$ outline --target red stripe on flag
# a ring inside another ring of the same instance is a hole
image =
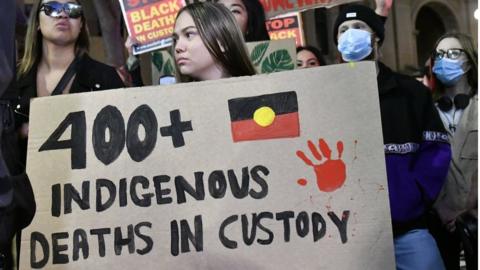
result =
[[[276,116],[274,122],[270,126],[266,127],[262,127],[255,123],[253,119],[247,120],[235,121],[231,123],[232,134],[234,142],[250,140],[257,140],[277,138],[299,137],[299,123],[298,112],[293,113],[283,114]]]

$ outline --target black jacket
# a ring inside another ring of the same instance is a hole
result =
[[[70,94],[77,93],[113,89],[126,87],[114,68],[105,64],[99,62],[91,58],[86,53],[81,56],[77,66],[76,75],[71,87]],[[18,80],[16,84],[16,88],[18,95],[17,117],[16,121],[17,125],[28,121],[30,99],[37,97],[36,77],[37,71],[37,64],[30,71],[30,72]]]
[[[91,58],[86,53],[80,56],[76,69],[76,74],[69,93],[71,94],[84,92],[104,90],[120,88],[126,87],[114,68],[105,64],[99,62]],[[29,122],[28,118],[31,99],[37,97],[36,77],[37,71],[37,65],[35,65],[28,74],[18,79],[15,86],[17,97],[14,98],[15,116],[15,125],[17,129],[24,123]],[[16,153],[10,153],[14,161],[6,161],[16,167],[10,169],[16,172],[22,171],[26,160],[27,140],[23,139],[18,143],[20,150]]]
[[[382,63],[378,62],[379,73],[377,78],[378,82],[381,116],[389,194],[394,235],[399,235],[412,229],[425,227],[424,215],[439,193],[446,176],[451,155],[447,134],[435,108],[429,90],[419,82],[410,77],[396,73],[391,70]]]
[[[4,155],[11,174],[19,176],[0,178],[2,185],[0,185],[0,196],[13,196],[11,203],[0,207],[0,269],[11,269],[12,265],[11,242],[14,235],[24,228],[29,225],[33,218],[36,210],[36,206],[33,192],[28,178],[25,173],[25,161],[27,140],[25,139],[18,141],[18,136],[13,132],[4,132],[1,143]],[[75,93],[120,88],[125,86],[114,68],[91,59],[87,54],[82,54],[76,67],[76,75],[71,87],[70,93]],[[37,97],[37,88],[36,84],[37,72],[37,65],[35,65],[28,74],[18,79],[10,89],[10,91],[3,96],[3,100],[10,100],[15,110],[15,126],[19,126],[23,123],[28,122],[29,108],[31,99]],[[17,249],[20,242],[18,240]]]
[[[13,236],[21,230],[29,225],[33,218],[36,210],[36,204],[30,182],[26,174],[24,173],[17,176],[9,176],[0,178],[3,186],[7,183],[9,184],[13,197],[10,204],[5,207],[0,207],[0,269],[10,270],[13,264],[12,249],[12,242]],[[19,252],[20,234],[18,234],[17,243],[17,252]],[[7,195],[4,192],[1,196]]]

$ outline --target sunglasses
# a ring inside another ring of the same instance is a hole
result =
[[[81,5],[73,3],[61,3],[54,1],[50,1],[52,2],[47,2],[42,4],[39,11],[43,11],[47,16],[54,18],[60,18],[63,11],[70,18],[75,19],[79,18],[83,14]]]
[[[448,51],[440,50],[439,50],[433,53],[433,56],[435,60],[439,60],[445,57],[446,54],[447,58],[452,59],[454,60],[459,58],[465,51],[463,49],[453,48],[451,49],[446,50]]]

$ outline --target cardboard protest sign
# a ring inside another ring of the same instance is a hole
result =
[[[138,54],[170,46],[173,44],[173,40],[171,36],[173,33],[173,28],[176,16],[178,12],[185,4],[183,0],[119,0],[127,29],[130,36],[138,41],[139,45],[133,47],[133,53]]]
[[[289,70],[294,70],[296,63],[296,48],[294,39],[284,39],[280,40],[276,40],[253,42],[248,42],[247,47],[250,54],[250,58],[258,73],[270,73]]]
[[[32,224],[22,232],[20,269],[346,269],[395,269],[375,67],[373,63],[359,63],[354,66],[340,65],[204,82],[65,95],[34,99],[31,106],[27,169],[37,199],[37,212]]]
[[[293,70],[295,68],[296,60],[296,48],[294,39],[286,39],[282,40],[276,40],[256,42],[250,42],[246,44],[252,61],[258,73],[269,73],[289,70]],[[161,78],[167,79],[175,76],[175,61],[170,49],[166,49],[162,50],[159,50],[152,53],[152,85],[158,85]]]
[[[272,18],[276,16],[292,12],[300,11],[308,9],[323,7],[329,8],[335,6],[342,4],[346,4],[352,2],[356,2],[360,0],[260,0],[264,7],[266,18]]]
[[[158,85],[161,78],[168,77],[175,77],[176,70],[175,69],[175,60],[171,53],[170,47],[167,49],[159,50],[152,52],[152,82],[153,85]]]
[[[304,45],[304,36],[301,16],[299,12],[295,12],[289,14],[280,16],[276,18],[270,19],[266,21],[266,24],[269,35],[272,40],[288,39],[292,38],[295,39],[295,43],[296,47]]]

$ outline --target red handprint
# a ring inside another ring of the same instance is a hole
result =
[[[306,165],[313,167],[316,175],[318,188],[322,191],[331,192],[341,187],[345,181],[346,177],[346,168],[345,163],[341,159],[343,151],[343,141],[337,141],[338,160],[331,160],[331,152],[330,148],[327,144],[324,139],[319,139],[319,148],[324,157],[325,157],[326,161],[320,164],[315,164],[305,155],[303,151],[297,151],[296,155],[305,162]],[[322,156],[317,149],[313,142],[309,140],[308,145],[309,148],[316,160],[322,161]]]

